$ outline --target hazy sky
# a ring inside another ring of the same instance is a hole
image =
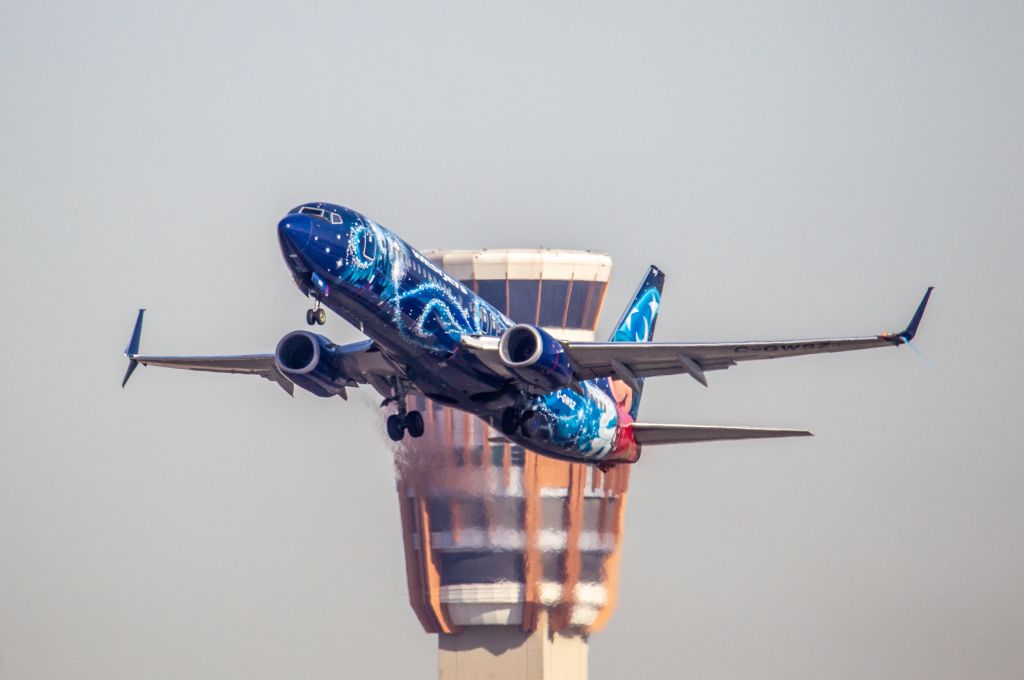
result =
[[[917,341],[933,368],[905,349],[765,362],[714,373],[709,390],[682,376],[649,381],[641,416],[648,421],[808,427],[816,438],[664,448],[647,452],[631,478],[619,605],[606,630],[591,637],[591,677],[810,678],[1007,678],[1024,676],[1024,445],[1022,440],[1024,188],[1024,3],[1003,3],[748,3],[416,3],[0,2],[0,184],[5,260],[0,275],[3,410],[0,414],[0,678],[433,678],[437,641],[422,632],[407,602],[392,461],[369,402],[295,397],[260,379],[140,369],[125,392],[119,385],[136,308],[149,308],[142,349],[154,353],[269,352],[283,333],[303,326],[304,298],[295,290],[276,245],[275,222],[296,203],[323,199],[354,207],[422,248],[550,246],[606,250],[616,262],[601,331],[606,331],[650,262],[668,272],[659,340],[764,339],[900,330],[927,285],[938,286]],[[358,332],[332,317],[325,332],[338,342],[355,340]]]

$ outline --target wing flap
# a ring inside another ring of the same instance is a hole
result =
[[[814,436],[810,431],[793,429],[711,426],[676,424],[631,423],[631,427],[634,438],[640,445],[650,445],[748,439],[771,438],[801,436]]]

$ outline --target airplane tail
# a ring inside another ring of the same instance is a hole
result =
[[[636,442],[642,446],[649,445],[802,436],[813,436],[810,431],[790,429],[641,423],[636,422],[643,385],[643,378],[637,377],[624,365],[616,366],[613,360],[616,376],[632,388],[633,398],[630,414],[635,421],[628,425]],[[647,274],[609,339],[612,342],[652,342],[665,276],[657,267],[651,266]]]
[[[658,268],[652,265],[617,324],[609,339],[612,342],[652,342],[660,306],[665,274]],[[643,386],[643,378],[633,376],[625,366],[620,366],[616,372],[631,389],[633,394],[630,414],[635,419],[637,415]]]

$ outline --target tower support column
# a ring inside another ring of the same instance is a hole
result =
[[[438,634],[438,668],[440,680],[586,680],[588,672],[588,641],[586,635],[576,632],[550,632],[547,609],[539,609],[536,629],[526,632],[518,626],[467,626],[462,632],[453,634]]]

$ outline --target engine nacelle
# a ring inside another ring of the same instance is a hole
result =
[[[569,357],[560,343],[550,335],[538,327],[527,324],[517,324],[506,330],[499,341],[499,356],[507,367],[518,377],[545,393],[567,387],[571,383],[573,372]]]
[[[275,351],[275,362],[278,369],[290,380],[300,387],[318,396],[329,397],[344,394],[348,379],[341,371],[337,359],[338,347],[327,338],[307,331],[295,331],[284,336],[279,342]]]

